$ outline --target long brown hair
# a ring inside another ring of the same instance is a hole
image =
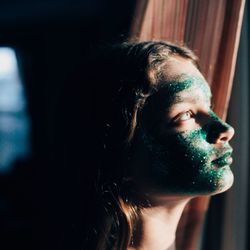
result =
[[[192,61],[194,65],[198,67],[197,58],[192,51],[185,47],[166,42],[156,41],[131,43],[127,42],[113,46],[95,59],[95,74],[91,75],[91,79],[95,81],[95,91],[94,121],[97,157],[96,161],[95,190],[95,200],[94,204],[95,208],[89,212],[93,214],[95,219],[95,223],[90,225],[91,231],[95,236],[94,238],[88,237],[95,241],[95,249],[102,250],[109,249],[126,250],[129,245],[133,245],[133,231],[139,219],[141,210],[145,204],[139,204],[134,201],[133,196],[134,189],[133,183],[129,178],[127,167],[133,150],[133,140],[137,133],[139,113],[143,110],[148,98],[159,90],[159,83],[162,76],[163,67],[165,66],[171,56],[177,55]]]

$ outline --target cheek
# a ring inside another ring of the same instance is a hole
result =
[[[198,166],[198,167],[208,163],[211,159],[211,157],[214,153],[211,144],[208,143],[206,139],[207,135],[202,129],[199,129],[191,131],[177,134],[173,140],[173,144],[171,148],[173,148],[175,143],[176,145],[176,149],[178,153],[180,153],[179,157],[182,157],[182,153],[183,153],[185,158],[191,165]],[[179,149],[180,151],[177,150]]]
[[[179,133],[174,135],[168,136],[163,139],[159,142],[155,138],[148,136],[144,135],[144,142],[147,148],[149,149],[151,157],[151,171],[157,174],[166,174],[170,176],[178,175],[182,174],[193,175],[197,175],[198,171],[202,172],[209,164],[211,160],[213,153],[213,149],[210,144],[206,140],[206,134],[200,129],[192,131]]]
[[[193,131],[184,132],[169,136],[160,142],[154,137],[146,135],[143,136],[144,145],[149,153],[146,170],[144,167],[143,175],[148,183],[156,190],[160,192],[179,194],[208,194],[219,189],[224,185],[226,173],[224,169],[216,170],[211,163],[216,154],[216,149],[206,141],[207,136],[205,130],[199,129]],[[226,176],[233,176],[230,173]]]

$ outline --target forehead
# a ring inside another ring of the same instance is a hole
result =
[[[171,107],[175,104],[187,103],[202,104],[200,105],[211,106],[211,92],[210,88],[205,79],[197,76],[188,75],[186,74],[182,74],[177,79],[162,83],[162,85],[160,89],[155,97],[155,104],[159,107],[161,106],[167,108],[167,109]]]
[[[169,60],[162,71],[162,76],[161,81],[159,85],[158,91],[149,98],[147,104],[148,115],[157,116],[163,112],[165,114],[166,110],[170,109],[176,104],[180,105],[184,105],[190,103],[195,103],[195,105],[200,105],[208,107],[212,106],[211,105],[211,92],[210,88],[208,84],[198,69],[194,65],[190,60],[182,58],[177,57],[169,59]]]
[[[171,56],[166,63],[162,73],[165,81],[169,81],[176,80],[179,76],[184,75],[190,75],[195,76],[200,78],[204,78],[203,77],[201,73],[198,69],[193,63],[190,59],[188,59],[178,56]]]
[[[163,77],[162,80],[162,86],[172,93],[168,93],[176,96],[180,95],[184,96],[185,95],[195,95],[199,92],[201,92],[205,95],[206,99],[211,99],[211,91],[209,86],[203,76],[197,68],[192,62],[191,60],[183,58],[179,56],[175,56],[170,58],[162,72]]]

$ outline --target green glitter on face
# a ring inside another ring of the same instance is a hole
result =
[[[203,129],[197,129],[197,130],[180,133],[174,135],[168,136],[168,140],[163,144],[156,141],[155,139],[144,134],[144,143],[150,150],[150,168],[147,170],[151,180],[155,181],[154,185],[157,185],[159,190],[166,191],[173,194],[208,194],[224,187],[220,185],[222,176],[228,172],[226,168],[227,167],[218,169],[219,163],[215,166],[212,161],[219,156],[222,156],[222,152],[206,141],[207,135]],[[223,149],[232,152],[229,146]]]
[[[203,98],[200,100],[202,107],[207,107],[207,122],[201,126],[196,126],[192,129],[171,133],[167,132],[169,128],[164,125],[164,117],[162,118],[161,126],[165,127],[165,132],[156,130],[151,133],[147,129],[142,131],[142,139],[143,143],[149,152],[149,160],[147,165],[144,169],[147,180],[157,190],[164,193],[189,195],[210,194],[219,190],[223,190],[227,181],[232,179],[232,174],[229,168],[228,159],[232,151],[228,143],[225,143],[220,147],[215,146],[214,142],[220,133],[225,131],[231,127],[220,120],[209,108],[210,104],[211,94],[209,87],[203,78],[196,77],[192,77],[185,75],[179,77],[179,81],[173,81],[164,85],[157,94],[156,100],[151,100],[159,106],[159,115],[165,115],[164,110],[185,99],[185,95],[194,99],[199,98]]]
[[[211,96],[211,91],[208,85],[203,78],[191,76],[184,74],[180,76],[179,75],[178,80],[177,80],[165,83],[161,85],[161,89],[165,89],[166,93],[168,96],[168,100],[173,101],[174,99],[178,99],[178,93],[182,92],[183,91],[192,91],[196,89],[197,89],[201,90],[204,95],[205,99],[205,100],[210,102]]]

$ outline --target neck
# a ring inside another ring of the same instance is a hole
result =
[[[175,250],[175,236],[178,223],[185,206],[190,199],[191,198],[160,198],[153,201],[153,206],[148,208],[144,208],[141,213],[140,221],[134,233],[134,237],[133,247],[131,247],[127,250]]]

